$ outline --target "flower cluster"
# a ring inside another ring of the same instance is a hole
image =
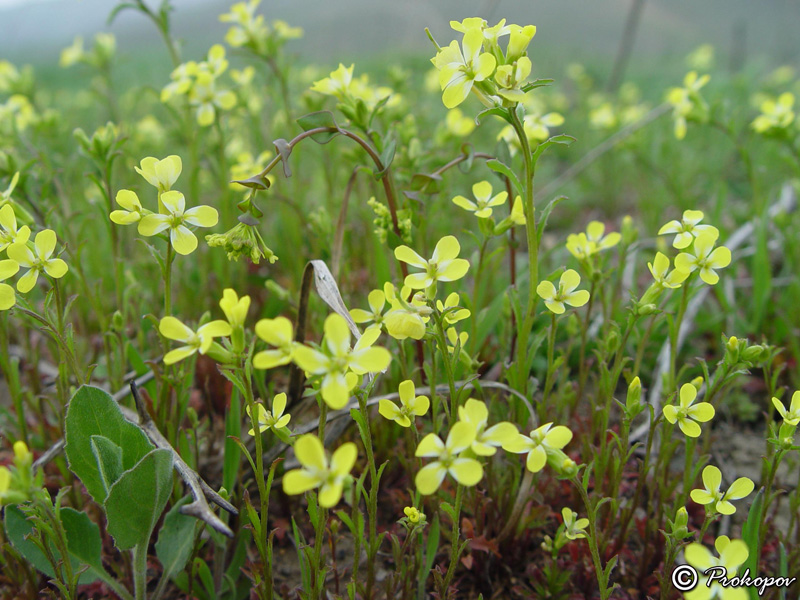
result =
[[[25,502],[38,490],[42,490],[43,476],[41,469],[34,474],[33,467],[33,456],[24,441],[18,441],[13,444],[14,460],[12,467],[0,466],[0,506]]]
[[[709,80],[709,75],[698,76],[697,71],[691,71],[684,77],[684,87],[673,87],[668,91],[667,100],[673,107],[674,133],[678,140],[683,140],[686,134],[688,121],[704,123],[708,120],[709,108],[707,103],[699,91]]]
[[[228,62],[225,56],[225,50],[222,45],[216,44],[209,51],[206,61],[197,62],[191,61],[180,65],[170,74],[171,82],[161,90],[161,102],[167,102],[175,97],[186,97],[191,107],[196,108],[196,116],[198,124],[204,127],[209,126],[217,119],[219,110],[231,110],[236,104],[237,100],[236,96],[232,91],[219,87],[218,78],[228,69]]]
[[[762,102],[760,108],[761,114],[755,118],[751,125],[754,131],[760,134],[765,135],[778,136],[785,135],[791,126],[795,121],[795,114],[794,110],[795,96],[790,92],[785,92],[776,99],[767,99]]]
[[[84,49],[84,44],[82,36],[77,36],[73,41],[72,45],[62,50],[59,63],[61,67],[66,68],[82,62],[99,70],[106,69],[110,63],[116,51],[116,40],[113,34],[107,33],[99,33],[95,35],[94,42],[92,49],[88,51]]]
[[[482,18],[472,17],[459,22],[451,21],[450,26],[462,35],[461,43],[454,39],[448,46],[439,48],[432,62],[439,72],[439,83],[443,93],[443,103],[448,108],[453,108],[463,103],[472,91],[486,107],[511,106],[522,101],[530,88],[527,84],[532,68],[531,60],[527,55],[527,47],[537,31],[533,24],[524,27],[513,24],[506,25],[504,19],[492,27]],[[508,35],[505,51],[500,47],[499,39]]]
[[[261,57],[274,57],[282,46],[291,40],[301,38],[303,34],[303,29],[299,27],[293,27],[281,20],[275,20],[270,23],[266,22],[263,15],[256,15],[255,12],[262,0],[250,0],[246,2],[239,2],[232,5],[230,12],[220,15],[219,21],[232,24],[225,36],[225,41],[234,48],[246,48]]]
[[[136,167],[136,171],[150,184],[158,189],[158,212],[156,213],[144,208],[137,194],[130,190],[125,189],[119,190],[116,196],[116,202],[122,209],[111,212],[109,216],[114,223],[121,225],[127,225],[138,223],[138,234],[148,237],[168,232],[171,246],[178,254],[185,255],[191,254],[197,248],[198,242],[191,227],[212,227],[218,223],[218,214],[215,208],[203,205],[187,209],[184,195],[180,192],[171,189],[181,173],[183,163],[178,155],[171,155],[161,160],[151,157],[142,159],[140,167]]]

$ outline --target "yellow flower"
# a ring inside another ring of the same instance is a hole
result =
[[[370,328],[376,327],[380,328],[384,321],[384,316],[382,312],[386,303],[386,295],[384,291],[380,290],[372,290],[368,296],[368,303],[370,311],[356,308],[349,311],[352,318],[358,324],[365,324],[369,323]]]
[[[449,46],[442,48],[433,59],[433,63],[440,72],[439,79],[440,85],[443,92],[443,102],[446,107],[451,109],[459,105],[466,99],[473,87],[474,82],[479,82],[491,77],[495,70],[496,60],[492,54],[485,52],[481,52],[483,43],[483,34],[481,30],[472,28],[465,31],[460,47],[456,40],[452,41]]]
[[[9,204],[4,204],[0,210],[0,252],[7,249],[11,244],[18,243],[24,244],[28,242],[30,235],[30,228],[27,226],[17,227],[17,221],[13,207]]]
[[[699,543],[691,543],[685,549],[684,554],[686,562],[702,574],[715,567],[722,567],[725,577],[734,578],[739,567],[747,560],[749,553],[746,542],[739,540],[731,540],[725,535],[718,537],[715,542],[715,548],[720,557],[714,557],[709,550]],[[706,579],[701,579],[694,589],[684,594],[685,600],[710,600],[716,598],[723,600],[745,600],[749,597],[746,588],[729,586],[724,588],[718,580],[710,581]],[[706,577],[711,578],[712,572]]]
[[[503,205],[506,201],[508,195],[506,191],[502,191],[496,195],[492,196],[492,185],[487,181],[482,181],[472,186],[473,194],[476,200],[475,202],[460,195],[455,196],[452,200],[454,204],[470,212],[474,212],[475,216],[481,218],[487,218],[491,217],[493,211],[493,207]]]
[[[272,411],[267,411],[262,403],[257,403],[257,420],[259,428],[259,433],[263,433],[266,429],[280,429],[286,427],[291,418],[291,414],[284,414],[286,406],[287,398],[285,393],[278,393],[273,400]],[[247,416],[251,416],[250,405],[246,407]],[[249,429],[248,434],[254,436],[254,429]]]
[[[519,434],[516,426],[509,422],[501,422],[491,427],[487,428],[489,412],[485,402],[470,398],[464,405],[458,407],[459,420],[470,423],[475,429],[475,437],[470,447],[475,454],[481,456],[491,456],[495,454],[497,448],[505,445],[515,440]]]
[[[417,524],[426,521],[426,515],[414,507],[404,507],[404,513],[409,522],[413,524]]]
[[[410,427],[415,416],[422,416],[426,414],[430,406],[430,402],[427,396],[416,396],[414,383],[409,379],[400,383],[399,388],[399,395],[401,406],[399,407],[391,401],[387,399],[381,399],[379,405],[379,413],[388,420],[392,420],[402,427]]]
[[[655,281],[656,285],[662,288],[673,289],[679,288],[689,275],[689,271],[687,271],[676,268],[670,271],[670,261],[668,257],[660,252],[657,253],[653,263],[648,263],[648,267]]]
[[[702,120],[706,117],[707,105],[698,92],[709,80],[709,75],[698,76],[697,71],[691,71],[684,77],[684,88],[677,87],[669,89],[666,101],[673,105],[674,133],[676,138],[681,140],[685,137],[687,129],[687,120],[689,116]]]
[[[585,530],[589,524],[589,520],[586,518],[575,519],[579,514],[566,507],[562,509],[562,514],[564,526],[564,534],[567,539],[572,540],[587,538]]]
[[[509,38],[506,54],[506,60],[510,62],[517,60],[525,54],[528,46],[532,39],[535,35],[537,30],[536,26],[532,25],[521,26],[513,24],[508,26]]]
[[[348,478],[357,458],[357,449],[354,443],[348,442],[339,447],[333,454],[329,464],[321,441],[314,435],[308,434],[300,437],[294,444],[294,450],[298,460],[304,468],[291,470],[284,475],[283,482],[283,491],[290,495],[301,494],[309,490],[320,487],[319,496],[319,505],[324,508],[329,508],[337,504],[341,498],[344,482]]]
[[[581,280],[579,275],[574,269],[569,269],[562,274],[559,281],[559,285],[557,290],[552,282],[546,280],[539,283],[537,287],[537,293],[545,302],[545,304],[549,310],[556,314],[563,314],[565,311],[565,303],[575,307],[580,307],[586,304],[589,299],[589,292],[585,290],[576,290]]]
[[[429,320],[430,309],[420,295],[414,295],[409,302],[405,300],[411,293],[411,288],[403,285],[398,296],[394,285],[388,282],[384,285],[384,295],[391,308],[383,315],[383,322],[389,335],[398,340],[410,338],[418,340],[425,336],[426,330],[426,324]]]
[[[447,296],[444,303],[439,300],[436,301],[437,310],[444,315],[444,319],[446,323],[452,325],[462,320],[470,317],[471,313],[468,309],[459,307],[460,297],[458,293],[454,292]]]
[[[701,429],[697,422],[703,423],[710,421],[715,415],[714,407],[710,403],[704,402],[693,404],[697,395],[697,389],[692,383],[682,385],[679,394],[679,406],[667,405],[663,407],[663,413],[666,419],[672,424],[678,423],[681,430],[686,436],[696,438],[700,436]]]
[[[274,350],[266,350],[258,352],[253,358],[253,366],[258,369],[269,369],[290,363],[293,357],[296,344],[294,340],[293,327],[291,321],[285,317],[278,317],[274,319],[261,319],[256,323],[255,330],[257,336],[275,348]]]
[[[793,394],[789,410],[787,411],[782,402],[778,398],[774,397],[772,398],[772,402],[776,409],[783,419],[785,423],[791,426],[797,426],[800,422],[800,391],[795,391]]]
[[[35,285],[42,270],[49,276],[55,279],[61,278],[67,273],[68,269],[66,262],[59,258],[51,258],[57,242],[55,231],[47,229],[40,232],[36,235],[33,252],[25,243],[15,243],[8,247],[7,252],[9,258],[17,262],[20,266],[28,269],[27,273],[20,278],[17,283],[17,290],[23,293],[30,291]]]
[[[520,102],[524,100],[525,94],[521,89],[531,72],[532,68],[532,64],[530,60],[527,56],[523,56],[511,64],[502,65],[498,66],[495,75],[495,80],[500,87],[497,93],[502,97],[512,102]]]
[[[116,198],[116,203],[126,210],[116,210],[111,212],[109,216],[112,222],[121,225],[127,225],[139,222],[145,214],[151,212],[144,210],[136,193],[129,190],[123,189],[118,191]]]
[[[691,272],[699,269],[700,277],[707,284],[714,285],[720,280],[715,270],[727,267],[731,261],[731,251],[725,246],[714,247],[717,237],[714,232],[705,232],[696,237],[694,243],[694,254],[686,252],[679,254],[675,259],[675,269]]]
[[[237,293],[232,288],[226,288],[223,293],[223,297],[219,304],[232,328],[243,327],[250,304],[251,300],[249,296],[238,297]]]
[[[445,236],[436,244],[431,260],[426,260],[406,245],[400,245],[395,250],[395,257],[399,260],[424,270],[424,273],[417,273],[408,275],[404,283],[412,289],[424,289],[428,288],[438,281],[454,281],[464,277],[470,266],[468,260],[457,258],[460,251],[460,244],[454,236]]]
[[[451,429],[445,443],[436,434],[431,433],[421,440],[414,455],[420,457],[433,457],[437,459],[422,468],[417,474],[415,480],[417,490],[423,495],[433,494],[439,487],[448,473],[460,484],[468,487],[476,485],[483,476],[483,468],[480,462],[472,458],[458,456],[470,447],[475,437],[475,428],[469,423],[460,420]]]
[[[140,174],[148,183],[157,188],[160,194],[170,190],[172,185],[176,182],[182,171],[182,162],[180,157],[176,155],[171,155],[161,160],[151,157],[147,157],[141,160],[140,167],[135,167],[136,172]]]
[[[446,336],[449,343],[447,347],[451,354],[455,352],[457,346],[463,350],[468,342],[469,334],[465,331],[458,333],[455,327],[451,327],[446,330]]]
[[[597,221],[593,221],[588,224],[586,233],[572,234],[568,236],[566,246],[569,252],[579,260],[584,260],[600,252],[611,248],[617,245],[621,238],[621,234],[617,232],[612,232],[605,236],[605,225],[601,222]]]
[[[61,51],[59,64],[62,68],[66,68],[78,63],[82,60],[85,54],[83,46],[83,40],[82,36],[76,36],[71,45]]]
[[[301,344],[294,350],[294,360],[299,367],[312,375],[323,375],[321,386],[321,394],[324,401],[334,410],[343,408],[347,403],[350,391],[357,383],[357,375],[379,372],[385,370],[391,361],[391,355],[385,348],[372,346],[381,333],[379,329],[367,329],[351,350],[350,345],[350,330],[344,318],[333,312],[326,319],[324,326],[325,335],[319,350]]]
[[[209,126],[214,123],[218,110],[230,110],[235,106],[237,101],[236,96],[231,90],[219,90],[216,85],[216,77],[210,72],[201,72],[197,76],[189,96],[191,104],[196,107],[197,123],[204,127]]]
[[[779,96],[778,100],[767,99],[761,105],[761,114],[753,121],[751,125],[754,130],[759,133],[765,133],[774,130],[788,129],[795,120],[795,114],[793,110],[795,99],[794,95],[790,92],[785,92]]]
[[[353,79],[354,64],[351,64],[349,68],[340,63],[338,68],[330,73],[329,77],[317,81],[312,85],[311,90],[327,95],[333,96],[343,101],[347,99]]]
[[[529,471],[536,473],[543,469],[547,462],[548,454],[554,451],[559,451],[571,441],[573,435],[569,428],[562,426],[553,427],[551,423],[546,423],[530,433],[530,437],[520,434],[514,439],[504,445],[504,451],[520,454],[527,453],[526,466]]]
[[[197,352],[205,355],[211,347],[214,338],[231,335],[232,331],[230,324],[225,321],[219,320],[212,321],[202,326],[195,332],[175,317],[168,316],[161,319],[159,326],[160,333],[168,339],[185,343],[184,345],[169,352],[163,358],[164,364],[171,365],[192,355]]]
[[[16,304],[16,295],[14,289],[9,285],[4,283],[0,283],[0,311],[8,310]],[[19,270],[19,264],[14,260],[8,259],[0,261],[0,281],[3,281],[15,275]]]
[[[734,506],[730,501],[745,498],[754,490],[754,484],[748,477],[741,477],[735,480],[724,494],[720,489],[722,479],[720,470],[712,464],[704,468],[702,477],[705,488],[692,490],[690,496],[698,504],[707,505],[711,504],[714,511],[724,515],[734,514],[736,510]]]
[[[197,247],[198,242],[194,234],[186,225],[205,227],[212,227],[218,223],[218,214],[215,208],[202,205],[185,210],[185,198],[183,194],[177,191],[169,191],[161,194],[160,201],[166,210],[166,214],[147,214],[139,221],[138,230],[139,234],[149,237],[168,230],[170,234],[170,242],[176,252],[182,255],[187,255],[193,252]]]
[[[537,111],[525,115],[523,122],[523,130],[533,146],[550,138],[550,129],[564,124],[565,120],[563,116],[556,112],[552,112],[544,114]],[[509,144],[513,155],[519,148],[519,141],[515,132],[512,126],[508,125],[502,129],[497,136],[497,140],[504,140]]]
[[[659,235],[675,233],[676,235],[673,242],[673,246],[677,249],[682,249],[687,248],[698,235],[702,233],[713,233],[716,239],[720,232],[713,226],[705,224],[699,224],[704,216],[703,212],[698,210],[685,210],[681,221],[673,220],[662,226],[658,233]]]

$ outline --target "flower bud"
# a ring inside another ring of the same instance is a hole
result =
[[[734,365],[739,362],[740,349],[744,346],[746,346],[746,341],[744,344],[737,339],[734,335],[728,338],[726,345],[725,360],[729,365]]]
[[[635,418],[645,407],[641,404],[642,388],[640,379],[637,375],[630,383],[628,387],[626,399],[626,414],[629,419]]]
[[[32,464],[32,455],[24,441],[21,440],[14,443],[13,448],[16,460],[15,461],[18,468],[22,469]]]
[[[699,377],[694,378],[690,383],[699,391],[701,387],[702,387],[704,382],[704,378],[701,376],[697,376]]]
[[[680,540],[687,536],[688,532],[688,513],[685,507],[680,507],[677,512],[674,520],[672,523],[672,530],[671,532],[674,537]]]
[[[768,347],[761,345],[752,345],[745,349],[742,353],[741,357],[743,361],[759,364],[763,362],[769,358],[769,351]]]
[[[621,241],[624,246],[628,246],[634,242],[635,242],[638,237],[638,230],[635,225],[631,216],[627,214],[623,219],[621,225]]]
[[[658,310],[657,305],[653,303],[647,303],[638,307],[637,312],[640,316],[646,316],[650,315],[654,313]]]
[[[575,476],[578,472],[577,465],[573,460],[566,455],[562,450],[545,447],[547,455],[547,463],[557,474],[561,478],[570,478]]]

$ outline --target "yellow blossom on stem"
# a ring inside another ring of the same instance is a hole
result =
[[[420,511],[415,507],[410,507],[406,506],[408,507],[404,507],[404,513],[410,524],[419,524],[420,522],[424,523],[426,520],[426,515]]]
[[[410,338],[418,340],[424,337],[426,330],[426,324],[429,320],[430,309],[424,300],[415,295],[410,301],[405,301],[411,292],[411,288],[403,285],[398,296],[394,285],[388,282],[384,286],[384,294],[391,307],[383,316],[383,322],[389,335],[395,339],[400,340]]]
[[[375,327],[380,328],[384,321],[383,310],[386,304],[386,295],[384,291],[380,290],[374,290],[369,293],[368,298],[369,311],[356,308],[349,311],[352,318],[358,324],[369,324],[369,328]]]
[[[10,204],[4,204],[0,210],[0,252],[6,250],[11,244],[18,243],[25,244],[29,240],[30,234],[30,228],[27,226],[18,227],[14,209]]]
[[[779,96],[777,100],[769,99],[765,100],[760,107],[762,114],[757,117],[751,124],[752,128],[758,133],[764,133],[782,130],[787,130],[795,120],[795,113],[793,109],[795,101],[795,96],[790,92],[785,92]]]
[[[482,52],[483,40],[483,34],[480,29],[470,28],[464,33],[461,45],[455,40],[439,51],[432,61],[440,72],[439,81],[443,94],[443,103],[448,108],[453,108],[459,105],[466,99],[473,88],[474,82],[480,82],[491,77],[495,70],[497,62],[495,57],[487,52]]]
[[[298,366],[310,374],[323,376],[321,384],[321,394],[324,401],[334,410],[341,409],[346,405],[350,395],[350,391],[357,383],[359,375],[384,371],[391,361],[391,355],[385,348],[372,346],[380,334],[380,329],[367,329],[351,350],[350,344],[351,334],[347,323],[341,315],[332,312],[326,319],[324,326],[325,334],[319,350],[305,345],[298,345],[294,352],[294,360]]]
[[[217,224],[219,216],[215,208],[203,205],[185,210],[185,198],[183,194],[177,191],[170,191],[161,193],[160,200],[164,207],[167,214],[157,214],[153,213],[146,215],[139,221],[138,230],[139,234],[148,237],[169,230],[170,242],[172,246],[178,254],[185,255],[191,254],[198,246],[197,238],[187,225],[198,227],[211,227]]]
[[[139,222],[145,214],[151,212],[144,209],[136,193],[130,190],[123,189],[118,191],[115,199],[117,204],[121,206],[124,210],[116,210],[111,212],[109,216],[111,221],[119,225],[127,225]]]
[[[465,331],[459,333],[455,327],[449,327],[446,331],[446,336],[449,343],[447,347],[450,354],[454,353],[457,347],[463,350],[468,342],[469,334]]]
[[[670,271],[670,261],[668,257],[660,252],[658,252],[652,264],[648,262],[648,267],[655,281],[656,285],[662,288],[673,289],[679,288],[689,275],[689,271],[682,270],[676,268]]]
[[[470,447],[475,438],[475,427],[469,423],[460,420],[452,426],[445,443],[436,434],[431,433],[421,440],[415,453],[416,457],[433,457],[437,459],[429,463],[418,472],[415,479],[417,490],[423,495],[433,494],[439,487],[448,473],[460,484],[468,487],[476,485],[483,476],[483,467],[480,462],[472,458],[458,456]]]
[[[704,232],[694,239],[694,253],[684,252],[675,257],[675,267],[681,270],[691,272],[699,270],[700,278],[709,285],[714,285],[719,281],[719,277],[715,270],[727,267],[731,261],[731,252],[726,246],[713,247],[718,237],[712,232]]]
[[[0,283],[0,311],[8,310],[16,304],[16,295],[14,289],[9,285],[4,283]],[[14,276],[19,270],[19,265],[15,260],[9,259],[4,260],[0,260],[0,282]]]
[[[673,247],[681,250],[688,247],[699,234],[706,233],[714,234],[715,240],[720,232],[713,226],[706,224],[699,224],[704,217],[704,212],[697,210],[685,210],[681,221],[673,220],[662,226],[657,235],[672,234],[676,234],[673,243]]]
[[[272,411],[267,410],[261,402],[256,404],[257,420],[260,434],[269,429],[275,430],[284,428],[290,422],[291,414],[284,414],[287,401],[287,397],[285,393],[279,393],[273,398]],[[251,416],[250,405],[246,407],[247,416]],[[254,436],[254,429],[249,429],[248,434]]]
[[[27,273],[20,278],[17,283],[17,290],[23,293],[30,291],[35,285],[41,272],[45,272],[49,276],[55,279],[62,278],[68,271],[67,263],[59,258],[52,258],[57,239],[54,231],[47,229],[38,233],[35,238],[33,251],[26,243],[15,243],[8,247],[7,252],[8,257],[23,267],[28,269]]]
[[[694,404],[697,394],[697,388],[689,382],[681,386],[679,394],[679,405],[667,405],[662,408],[666,420],[673,424],[677,422],[682,432],[689,437],[698,438],[702,430],[698,424],[710,421],[715,415],[714,407],[710,403],[704,402]]]
[[[257,352],[253,359],[253,366],[258,369],[269,369],[279,366],[289,364],[292,360],[296,344],[294,340],[293,327],[291,321],[285,317],[278,317],[274,319],[261,319],[256,323],[255,330],[257,336],[276,349]]]
[[[135,167],[136,172],[140,174],[149,184],[157,188],[160,194],[170,190],[172,185],[176,182],[182,171],[182,161],[180,157],[176,155],[170,155],[163,159],[159,160],[153,157],[147,157],[141,160],[140,167]]]
[[[565,303],[575,307],[581,307],[587,303],[590,295],[588,291],[584,290],[576,290],[581,280],[579,275],[574,269],[569,269],[562,274],[559,281],[559,285],[557,290],[552,282],[546,280],[539,283],[537,287],[537,293],[545,302],[545,304],[550,311],[556,314],[563,314],[565,311]]]
[[[514,439],[504,445],[504,451],[520,454],[527,453],[526,466],[529,471],[536,473],[543,469],[547,462],[548,454],[553,451],[559,451],[571,441],[573,435],[569,428],[562,426],[555,426],[551,423],[547,423],[530,432],[530,436],[520,434]]]
[[[564,526],[564,534],[567,539],[572,540],[587,538],[585,530],[589,524],[589,520],[586,518],[577,519],[578,514],[567,507],[562,509],[562,514]]]
[[[164,364],[171,365],[196,353],[206,354],[212,346],[214,338],[231,335],[232,330],[230,324],[225,321],[219,320],[212,321],[202,326],[196,332],[174,317],[168,316],[161,319],[159,326],[160,333],[168,339],[185,343],[184,345],[169,352],[164,356]]]
[[[410,379],[400,383],[398,390],[399,390],[400,407],[393,402],[387,399],[381,399],[379,405],[379,413],[388,420],[392,420],[402,427],[410,427],[415,417],[425,415],[429,408],[430,402],[427,396],[416,396],[414,383]]]
[[[746,561],[749,555],[747,544],[741,540],[731,540],[725,535],[718,537],[715,541],[715,548],[719,556],[715,558],[709,550],[699,543],[691,543],[684,549],[684,555],[686,562],[702,574],[715,567],[722,567],[725,577],[733,578],[742,564]],[[710,573],[702,578],[694,589],[684,593],[685,600],[710,600],[716,598],[722,600],[745,600],[749,597],[746,587],[721,586],[720,580],[708,581],[705,577],[710,578]]]
[[[474,213],[476,217],[483,218],[487,218],[491,217],[494,207],[503,205],[506,201],[508,195],[506,191],[502,191],[494,196],[492,194],[492,185],[487,181],[482,181],[473,185],[472,189],[475,201],[470,200],[460,195],[455,196],[452,200],[453,203],[467,211]]]
[[[333,454],[329,463],[322,444],[318,437],[310,434],[299,437],[294,445],[295,455],[303,468],[291,470],[284,475],[283,482],[283,491],[290,495],[298,495],[315,488],[320,487],[319,496],[319,505],[324,508],[329,508],[337,504],[341,497],[345,481],[349,476],[357,457],[357,448],[354,443],[348,442],[339,447]]]
[[[797,426],[800,422],[800,390],[793,393],[789,410],[787,410],[779,399],[775,397],[772,398],[772,402],[778,412],[781,416],[785,423],[791,426]]]
[[[491,456],[495,454],[498,448],[515,440],[519,434],[516,426],[509,422],[501,422],[487,428],[489,415],[487,406],[484,402],[470,398],[464,405],[458,407],[459,420],[470,423],[475,429],[475,438],[470,447],[475,454],[481,456]]]
[[[444,315],[444,319],[446,323],[452,325],[462,320],[470,317],[471,313],[468,309],[459,307],[460,297],[458,293],[453,292],[446,297],[444,304],[439,300],[436,301],[437,310]]]
[[[426,260],[408,246],[400,245],[395,250],[395,256],[398,260],[425,271],[421,273],[407,275],[404,283],[412,289],[425,289],[440,281],[448,282],[460,279],[466,275],[470,265],[466,259],[457,258],[460,251],[460,244],[454,236],[445,236],[436,244],[431,260]]]
[[[722,475],[718,467],[710,465],[705,467],[702,473],[702,478],[705,488],[692,490],[690,496],[697,504],[710,505],[712,510],[724,515],[730,515],[735,513],[736,509],[730,501],[745,498],[754,490],[754,482],[746,477],[741,477],[735,480],[724,494],[721,490]]]

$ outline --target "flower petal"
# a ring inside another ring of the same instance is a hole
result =
[[[217,225],[219,218],[217,210],[209,206],[202,205],[191,208],[184,213],[185,222],[195,226],[206,227],[212,227]]]
[[[312,474],[308,471],[301,469],[295,469],[286,473],[283,478],[283,489],[286,494],[291,495],[296,495],[301,494],[320,485],[321,481],[317,476]]]
[[[181,225],[177,227],[170,229],[170,240],[173,247],[177,253],[185,256],[190,254],[198,247],[198,241],[195,235],[186,227]]]
[[[458,458],[453,461],[449,469],[449,471],[459,484],[466,486],[473,486],[477,484],[483,476],[483,468],[480,462],[471,458]]]
[[[58,257],[47,261],[44,266],[45,272],[51,277],[58,279],[64,276],[68,271],[68,266],[66,262]]]
[[[138,228],[138,233],[146,237],[154,236],[168,229],[170,225],[170,219],[169,215],[157,214],[150,214],[145,216],[139,221]]]
[[[171,365],[190,356],[195,353],[198,349],[196,346],[183,346],[172,350],[165,355],[163,361],[167,365]]]
[[[454,260],[458,255],[460,251],[460,245],[457,239],[454,236],[450,235],[444,237],[437,243],[432,256],[432,262],[440,263],[446,261]]]
[[[166,338],[177,341],[187,341],[195,336],[194,331],[184,324],[178,319],[172,316],[169,316],[162,318],[159,324],[159,331]]]
[[[708,465],[702,472],[702,479],[706,489],[711,492],[719,491],[722,479],[721,476],[721,471],[716,467],[712,465]]]
[[[414,455],[417,457],[433,457],[438,456],[445,450],[445,445],[442,441],[436,434],[430,433],[423,438],[418,445]]]
[[[418,472],[415,478],[415,483],[418,491],[423,495],[429,495],[434,493],[440,486],[446,474],[447,470],[440,462],[436,461],[425,466]]]
[[[304,466],[322,471],[327,470],[328,466],[322,442],[314,434],[307,434],[298,438],[294,445],[295,454],[299,462]]]
[[[396,259],[416,267],[426,269],[427,267],[427,261],[409,247],[404,245],[401,245],[396,248],[394,252]]]

